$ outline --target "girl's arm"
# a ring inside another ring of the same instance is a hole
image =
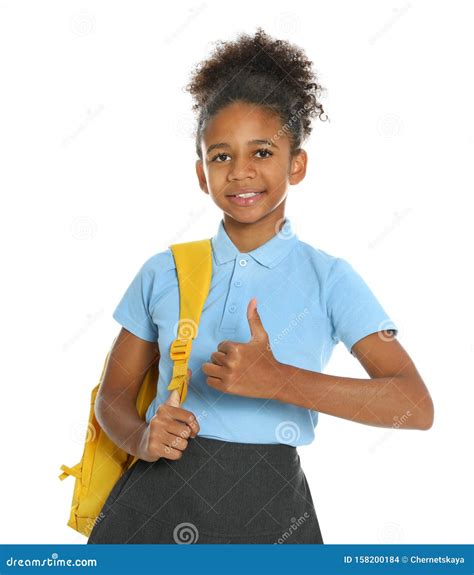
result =
[[[146,341],[136,336],[124,328],[122,328],[111,351],[101,387],[96,398],[95,407],[95,415],[100,425],[115,444],[127,452],[135,456],[142,436],[146,429],[147,423],[139,415],[136,408],[136,400],[145,375],[150,366],[159,359],[159,349],[157,343]]]
[[[207,384],[222,392],[257,398],[272,399],[366,424],[381,427],[402,427],[406,429],[428,429],[432,426],[434,414],[433,402],[425,385],[412,360],[392,333],[389,338],[387,331],[375,332],[359,340],[350,349],[372,379],[362,379],[334,376],[300,368],[278,361],[273,354],[268,335],[262,323],[253,298],[249,303],[247,313],[251,335],[250,341],[243,343],[225,340],[219,343],[217,350],[211,354],[211,361],[202,364],[202,370],[207,377]]]
[[[144,340],[136,336],[126,329],[122,328],[112,349],[101,386],[95,402],[95,415],[102,428],[115,444],[128,453],[146,461],[155,461],[162,457],[174,460],[181,458],[188,445],[188,439],[193,438],[199,433],[200,427],[193,413],[179,406],[179,395],[176,390],[163,404],[158,406],[157,411],[148,423],[139,416],[136,406],[136,400],[146,372],[160,357],[157,343]],[[188,370],[189,378],[192,370]]]
[[[352,351],[372,379],[362,379],[333,376],[294,367],[290,365],[279,363],[276,372],[279,376],[275,391],[271,398],[290,403],[353,421],[379,427],[391,427],[426,430],[432,426],[434,415],[433,403],[428,390],[410,357],[395,337],[389,339],[377,332],[361,339],[352,347]]]

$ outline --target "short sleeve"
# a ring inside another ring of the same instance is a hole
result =
[[[399,330],[367,284],[357,271],[344,258],[337,258],[329,275],[327,307],[332,327],[332,337],[336,344],[341,340],[352,355],[352,348],[355,343],[366,336],[379,331],[393,330],[396,336]]]
[[[150,265],[151,259],[144,263],[135,276],[113,313],[113,318],[130,332],[144,340],[158,342],[158,326],[153,322],[150,310],[151,297],[153,292],[154,273]]]

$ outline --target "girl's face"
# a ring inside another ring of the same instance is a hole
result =
[[[202,160],[197,160],[196,169],[201,189],[210,196],[219,208],[228,216],[241,223],[254,223],[270,215],[277,220],[284,217],[284,207],[289,185],[298,184],[305,177],[307,157],[303,149],[291,158],[290,153],[290,139],[282,129],[281,122],[278,117],[261,106],[240,102],[235,102],[223,108],[209,121],[201,140]],[[258,192],[252,197],[237,198],[237,194]]]

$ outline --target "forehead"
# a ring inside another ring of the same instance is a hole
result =
[[[235,102],[219,110],[208,122],[203,134],[203,140],[211,144],[210,140],[218,139],[225,142],[233,140],[264,138],[272,139],[281,127],[281,121],[278,116],[262,106],[240,102]]]

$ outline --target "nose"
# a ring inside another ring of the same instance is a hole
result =
[[[255,177],[256,173],[255,169],[252,165],[252,162],[247,158],[243,157],[242,159],[237,158],[232,161],[231,168],[228,174],[228,181]]]

